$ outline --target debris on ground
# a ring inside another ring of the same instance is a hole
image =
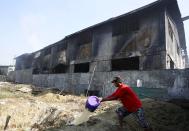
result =
[[[32,92],[32,89],[27,87],[23,87],[17,90],[18,91],[22,91],[20,92],[28,93]]]
[[[120,106],[120,103],[115,101],[102,103],[99,107],[95,112],[91,114],[88,121],[76,126],[69,124],[71,123],[82,114],[85,108],[85,103],[87,98],[83,96],[65,95],[56,94],[51,92],[45,91],[35,95],[31,93],[27,93],[15,91],[24,87],[30,88],[30,85],[7,83],[0,83],[0,130],[2,130],[6,127],[6,131],[77,131],[97,131],[95,130],[104,131],[119,131],[123,130],[132,131],[143,131],[136,121],[136,119],[131,115],[124,119],[124,125],[123,129],[120,129],[118,124],[117,117],[115,113],[115,109]],[[142,100],[143,106],[147,120],[149,121],[154,131],[185,131],[189,130],[189,110],[180,106],[177,104],[161,101],[146,98]],[[7,119],[9,115],[9,121]]]

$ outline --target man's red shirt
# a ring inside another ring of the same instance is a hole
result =
[[[142,104],[140,100],[133,90],[127,85],[120,83],[118,88],[117,89],[112,95],[108,96],[108,98],[115,97],[119,100],[120,100],[123,105],[128,111],[129,112],[136,112],[137,110],[138,109],[142,107]]]

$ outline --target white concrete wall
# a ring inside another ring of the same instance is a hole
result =
[[[164,70],[142,71],[128,71],[106,72],[95,72],[91,83],[91,87],[90,90],[99,90],[100,94],[104,96],[111,94],[115,89],[111,82],[114,76],[120,76],[123,80],[123,82],[133,87],[137,87],[137,81],[139,78],[142,82],[142,87],[148,88],[165,89],[167,90],[167,96],[169,95],[173,97],[177,96],[174,94],[178,94],[179,98],[182,98],[189,99],[189,94],[188,97],[186,95],[189,89],[189,79],[188,77],[189,73],[189,69],[184,69],[186,70]],[[71,74],[59,74],[33,75],[33,84],[38,86],[51,87],[55,87],[65,91],[74,93],[75,94],[83,94],[86,89],[88,88],[90,79],[91,79],[92,75],[92,73],[73,73]],[[178,76],[182,78],[182,81],[176,82],[178,78]],[[179,84],[179,82],[185,83],[183,84]]]

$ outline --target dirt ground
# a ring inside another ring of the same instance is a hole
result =
[[[29,89],[33,88],[29,85],[17,84],[13,84],[4,82],[0,82],[0,130],[4,130],[5,125],[7,117],[10,116],[10,119],[7,126],[6,130],[9,131],[98,131],[122,131],[144,131],[138,124],[135,118],[131,115],[124,119],[124,128],[120,129],[118,125],[117,117],[115,113],[115,109],[120,106],[120,103],[115,101],[102,103],[96,111],[92,113],[88,121],[80,125],[76,126],[71,125],[70,123],[81,114],[84,110],[85,103],[87,98],[83,96],[65,95],[61,95],[52,93],[47,91],[37,95],[33,95],[30,91],[24,93],[24,91],[20,91],[18,90],[24,87]],[[189,131],[189,110],[178,105],[168,102],[160,101],[146,98],[142,100],[142,101],[145,112],[146,117],[154,131]]]

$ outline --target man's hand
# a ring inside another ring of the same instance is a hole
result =
[[[105,98],[102,98],[100,101],[100,103],[105,101]]]

